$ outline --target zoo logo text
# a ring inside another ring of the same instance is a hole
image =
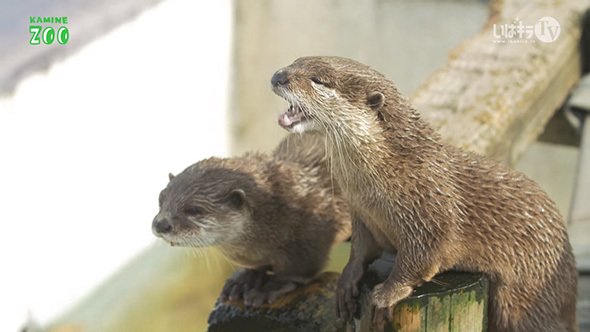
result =
[[[68,23],[68,17],[50,17],[30,16],[29,21],[30,25],[29,30],[31,37],[29,41],[30,45],[38,45],[42,43],[46,45],[51,45],[56,39],[59,44],[63,45],[67,44],[70,38],[69,30],[66,26]],[[57,30],[52,26],[46,26],[49,25],[59,25]]]

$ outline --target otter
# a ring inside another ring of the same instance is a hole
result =
[[[358,283],[368,264],[385,251],[396,252],[396,261],[387,279],[372,290],[371,302],[375,309],[373,324],[380,330],[389,319],[396,303],[410,295],[415,287],[433,278],[436,274],[450,269],[485,273],[490,279],[489,331],[573,331],[577,329],[575,316],[577,273],[565,223],[555,204],[534,181],[498,162],[444,143],[438,133],[425,122],[390,80],[367,65],[342,57],[303,57],[276,72],[271,79],[272,90],[289,103],[289,109],[278,118],[279,125],[293,132],[320,132],[324,134],[334,176],[351,208],[353,231],[350,258],[339,279],[336,297],[339,317],[350,320],[357,306]]]
[[[331,246],[350,238],[351,222],[347,205],[341,196],[339,188],[331,181],[322,137],[316,134],[288,135],[270,155],[259,153],[250,153],[234,158],[211,158],[199,161],[176,176],[171,176],[167,187],[161,191],[159,199],[160,210],[152,224],[153,233],[173,245],[201,248],[214,245],[231,261],[244,268],[227,281],[220,296],[221,300],[242,299],[246,305],[257,306],[272,302],[279,296],[313,279],[324,268]]]

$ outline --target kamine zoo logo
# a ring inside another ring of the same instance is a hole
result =
[[[70,38],[69,30],[67,27],[68,21],[68,17],[50,17],[30,16],[29,19],[30,24],[29,28],[30,36],[29,45],[38,45],[42,44],[49,45],[53,44],[55,41],[59,44],[63,45],[67,44]]]

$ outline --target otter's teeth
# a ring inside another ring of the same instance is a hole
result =
[[[280,115],[278,121],[279,125],[285,128],[289,128],[300,121],[300,113],[296,111],[295,107],[291,106],[287,111]]]
[[[286,128],[291,128],[295,125],[303,120],[305,116],[301,107],[295,106],[291,104],[287,110],[279,116],[278,122],[281,127]]]
[[[289,114],[290,112],[288,111],[280,115],[278,121],[280,126],[281,125],[283,127],[291,127],[296,121],[294,121],[293,116],[293,114]]]
[[[296,108],[292,105],[291,104],[287,111],[287,114],[292,115],[294,115],[296,112]]]

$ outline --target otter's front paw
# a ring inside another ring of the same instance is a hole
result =
[[[358,285],[364,273],[362,265],[354,265],[348,264],[339,278],[336,293],[336,302],[337,314],[339,318],[345,321],[350,321],[352,320],[357,308],[357,300],[359,293]]]
[[[396,304],[401,300],[409,296],[412,292],[413,288],[409,286],[399,284],[389,285],[385,282],[374,286],[372,293],[372,303],[375,307],[379,308],[383,308],[392,307]]]
[[[220,297],[222,301],[243,299],[245,294],[249,291],[258,287],[264,282],[267,276],[265,271],[257,270],[245,269],[234,274],[231,278],[227,280],[222,290]]]
[[[393,311],[394,307],[381,308],[375,307],[373,304],[372,309],[372,324],[373,328],[372,331],[377,332],[381,332],[385,331],[385,328],[387,324],[392,322]]]
[[[392,321],[393,310],[396,304],[401,300],[409,296],[413,291],[412,287],[396,284],[392,286],[385,283],[377,284],[373,289],[372,296],[373,315],[372,319],[373,325],[375,331],[383,331],[387,323]]]
[[[244,294],[244,301],[245,305],[253,307],[258,307],[264,304],[269,304],[275,301],[279,296],[287,293],[293,290],[297,287],[297,284],[291,281],[281,280],[276,280],[272,278],[260,287],[255,288],[251,289]]]

